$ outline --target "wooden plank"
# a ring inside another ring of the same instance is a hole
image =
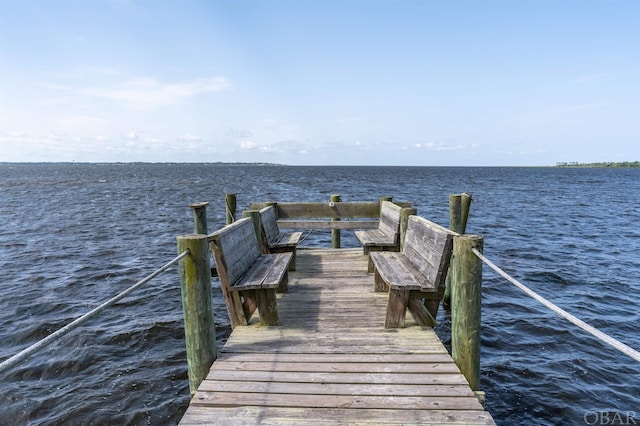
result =
[[[310,230],[317,229],[321,230],[328,229],[354,230],[359,229],[370,229],[377,228],[380,220],[344,220],[340,221],[304,219],[279,219],[277,223],[280,229],[299,229]]]
[[[265,382],[229,381],[218,380],[205,382],[199,387],[200,392],[280,393],[285,394],[337,395],[393,396],[446,396],[471,397],[475,396],[466,384],[454,385],[432,385],[384,384],[317,383],[281,382]]]
[[[415,409],[403,410],[341,408],[275,407],[261,407],[251,406],[229,407],[205,407],[195,406],[190,408],[181,421],[180,425],[194,425],[211,424],[214,418],[217,424],[232,426],[263,425],[267,426],[288,425],[305,426],[347,424],[370,425],[390,424],[407,425],[433,425],[472,426],[491,425],[495,424],[488,413],[475,410],[419,410]]]
[[[476,397],[465,398],[446,396],[431,396],[427,397],[405,396],[400,397],[392,396],[339,395],[276,394],[266,393],[257,397],[252,393],[242,393],[238,392],[230,393],[197,392],[191,401],[191,405],[208,405],[231,406],[244,405],[286,407],[332,408],[337,407],[364,408],[378,408],[382,406],[388,409],[396,410],[403,409],[431,409],[454,410],[464,410],[483,409]]]
[[[216,362],[214,369],[220,370],[257,371],[306,372],[330,372],[339,373],[343,372],[356,373],[434,373],[440,374],[445,373],[455,373],[459,371],[455,363],[451,359],[445,362],[413,363],[373,363],[359,362],[343,363],[324,362],[310,363],[302,362],[303,356],[299,356],[298,362],[290,362],[286,363],[280,362],[246,361],[232,361]]]
[[[429,375],[415,374],[401,374],[379,373],[373,374],[351,373],[311,372],[279,372],[255,371],[257,372],[212,369],[204,383],[209,381],[224,380],[259,382],[292,382],[329,383],[375,384],[440,385],[469,385],[461,374],[433,374]]]
[[[376,353],[364,354],[307,354],[303,357],[297,354],[283,353],[231,353],[221,352],[217,358],[217,362],[228,361],[234,361],[238,362],[245,361],[278,362],[333,363],[351,363],[355,362],[376,363],[433,363],[450,362],[451,358],[448,352],[427,354],[380,354]]]
[[[278,218],[329,218],[333,219],[338,218],[371,218],[380,216],[380,209],[379,202],[372,203],[370,202],[337,202],[332,206],[326,202],[321,203],[278,203]]]

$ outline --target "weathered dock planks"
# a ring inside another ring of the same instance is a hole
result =
[[[386,293],[373,293],[373,276],[367,273],[367,258],[360,249],[348,250],[298,250],[297,271],[289,274],[289,293],[277,296],[281,327],[260,327],[255,317],[249,326],[236,327],[218,356],[205,380],[201,383],[180,424],[260,425],[293,424],[297,425],[340,424],[448,424],[468,425],[494,424],[490,415],[484,410],[464,377],[432,329],[415,325],[409,314],[404,329],[385,329]]]

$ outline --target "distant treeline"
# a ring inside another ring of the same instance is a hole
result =
[[[635,161],[633,162],[605,162],[589,163],[567,162],[560,162],[556,163],[556,167],[586,167],[609,168],[640,168],[640,161]]]

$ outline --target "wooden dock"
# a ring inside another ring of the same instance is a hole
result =
[[[297,270],[289,275],[289,293],[278,295],[279,327],[260,327],[255,320],[248,326],[236,327],[192,399],[180,424],[258,425],[293,424],[297,425],[340,424],[433,424],[480,425],[495,424],[489,413],[484,410],[464,377],[432,329],[415,325],[409,313],[405,329],[384,329],[387,293],[373,293],[373,275],[367,273],[367,258],[360,249],[298,249]]]

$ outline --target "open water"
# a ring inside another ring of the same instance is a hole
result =
[[[224,193],[238,193],[238,210],[246,209],[251,201],[326,201],[332,193],[341,193],[343,201],[377,201],[381,195],[412,202],[420,214],[448,227],[448,195],[469,191],[474,197],[467,232],[485,236],[485,255],[522,282],[580,318],[636,349],[640,348],[640,169],[484,168],[314,167],[202,164],[0,164],[0,361],[27,347],[135,283],[176,255],[176,236],[193,232],[192,202],[208,201],[209,231],[224,225]],[[189,401],[178,272],[175,266],[59,343],[55,343],[0,377],[0,424],[59,425],[177,424]],[[640,421],[640,364],[584,333],[485,268],[483,293],[482,386],[487,395],[487,407],[499,425],[558,425],[613,424],[614,419]],[[214,305],[219,345],[230,330],[219,289],[214,288]],[[330,246],[330,234],[316,231],[304,244]],[[448,314],[440,311],[438,332],[444,342],[448,342]],[[357,241],[345,231],[343,246],[355,246]]]

